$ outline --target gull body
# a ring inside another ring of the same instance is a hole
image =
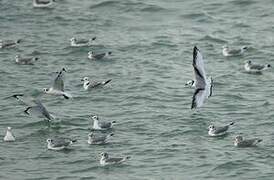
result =
[[[124,162],[131,157],[127,156],[125,157],[111,158],[109,157],[108,153],[104,152],[102,152],[101,155],[100,164],[103,166],[107,165],[111,165],[120,164]]]
[[[73,47],[79,47],[90,46],[92,45],[96,38],[97,37],[94,37],[90,39],[77,39],[74,37],[70,39],[71,45]]]
[[[88,136],[88,144],[106,144],[110,137],[111,137],[115,134],[112,133],[107,135],[102,136],[98,136],[94,134],[96,133],[90,133]]]
[[[83,81],[83,88],[86,90],[90,90],[94,88],[101,87],[102,87],[107,84],[111,81],[111,79],[104,81],[98,82],[100,81],[89,81],[91,80],[87,77],[85,77],[80,81]]]
[[[56,1],[54,0],[33,0],[33,7],[38,8],[45,8],[50,7],[53,3],[54,2]]]
[[[243,137],[241,136],[236,136],[234,142],[234,146],[239,147],[251,147],[255,146],[259,143],[262,142],[262,139],[257,138],[249,139],[243,139]]]
[[[92,51],[91,51],[89,52],[88,53],[88,58],[92,60],[99,60],[107,57],[113,53],[111,52],[109,52],[96,54]]]
[[[272,67],[270,66],[272,65],[268,64],[263,65],[254,63],[253,62],[249,60],[248,62],[247,60],[244,66],[246,72],[253,72],[257,73],[268,69]]]
[[[21,39],[19,39],[15,41],[11,40],[0,40],[0,49],[3,48],[12,48],[17,46],[21,41]]]
[[[230,56],[238,56],[244,54],[244,52],[248,49],[246,48],[248,47],[244,46],[239,49],[231,49],[227,46],[223,46],[223,51],[222,49],[223,56],[229,57]]]
[[[12,132],[11,129],[11,127],[8,127],[6,133],[5,137],[2,139],[7,142],[15,141],[15,137]]]
[[[38,60],[40,58],[36,57],[24,57],[24,58],[18,55],[17,56],[16,54],[15,59],[16,64],[25,65],[34,65],[34,62]]]
[[[195,45],[193,52],[193,64],[195,79],[195,91],[192,98],[192,102],[191,109],[196,108],[202,107],[202,106],[204,103],[205,99],[209,98],[212,94],[213,85],[213,81],[211,77],[210,76],[207,80],[204,65],[204,60],[201,53],[197,47]]]
[[[48,120],[48,121],[52,121],[50,120],[54,119],[54,116],[50,114],[46,108],[41,102],[40,100],[34,100],[35,105],[34,106],[30,106],[26,108],[24,112],[29,115],[30,115],[30,112],[28,111],[34,111],[39,114],[39,116]]]
[[[75,140],[74,140],[67,138],[56,138],[54,139],[47,139],[47,148],[50,150],[61,150],[66,149],[75,142],[77,141]]]
[[[234,122],[231,122],[230,124],[220,127],[216,127],[216,126],[211,124],[208,128],[208,135],[211,136],[215,137],[222,136],[226,134],[230,126],[234,124]]]
[[[108,122],[99,122],[99,120],[98,116],[95,115],[91,116],[91,117],[93,121],[93,129],[96,130],[105,130],[112,129],[113,125],[117,122],[116,121]]]

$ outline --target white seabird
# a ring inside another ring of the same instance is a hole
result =
[[[9,127],[8,126],[5,137],[2,139],[7,142],[15,141],[15,137],[11,131],[11,129],[13,128]]]
[[[270,64],[260,65],[262,64],[251,63],[253,62],[249,60],[248,62],[247,60],[244,66],[244,67],[247,72],[251,72],[258,73],[260,72],[268,69],[272,67],[271,66]]]
[[[130,157],[128,156],[124,157],[112,158],[109,157],[108,153],[104,152],[102,152],[101,155],[100,164],[103,166],[107,165],[111,165],[120,164],[124,162],[128,159],[130,159]]]
[[[34,62],[38,60],[40,58],[36,57],[22,57],[18,55],[17,56],[16,54],[15,59],[16,64],[25,65],[34,65]]]
[[[95,133],[91,132],[90,134],[89,132],[88,139],[88,144],[106,144],[110,137],[111,137],[115,134],[111,133],[106,135],[100,136],[95,135]]]
[[[92,51],[91,51],[89,52],[88,53],[88,58],[92,60],[99,60],[107,57],[113,53],[111,52],[109,52],[96,54]]]
[[[51,6],[55,0],[33,0],[33,7],[38,8],[45,8]]]
[[[207,80],[204,65],[204,60],[201,53],[197,47],[195,45],[193,52],[193,64],[195,79],[195,91],[193,96],[192,101],[191,109],[196,108],[198,108],[202,106],[206,98],[208,98],[212,95],[213,81],[211,77],[210,76]]]
[[[50,150],[61,150],[66,149],[75,142],[78,140],[74,140],[67,138],[55,138],[53,139],[47,139],[47,148]]]
[[[12,48],[17,46],[17,45],[23,40],[19,39],[15,41],[11,40],[0,40],[0,49],[3,48]]]
[[[48,88],[44,88],[44,92],[47,94],[55,95],[59,96],[63,96],[66,99],[68,99],[72,97],[70,94],[64,91],[64,72],[65,72],[67,71],[63,68],[60,72],[57,72],[57,76],[54,78],[53,82],[52,87]]]
[[[234,142],[234,146],[239,147],[250,147],[255,146],[259,143],[262,142],[262,139],[257,138],[249,139],[243,139],[243,137],[241,136],[236,136]]]
[[[94,115],[91,116],[91,117],[93,121],[93,129],[96,130],[106,130],[111,129],[116,122],[117,121],[107,122],[99,122],[99,120],[98,116]]]
[[[34,101],[36,105],[34,106],[30,106],[26,108],[24,112],[29,115],[30,115],[29,111],[31,111],[37,113],[39,117],[45,118],[49,121],[51,121],[51,120],[56,118],[51,114],[50,114],[46,108],[41,102],[40,100],[36,100]]]
[[[70,39],[71,45],[73,47],[78,47],[91,46],[96,39],[96,37],[94,37],[90,39],[77,39],[74,37]]]
[[[231,49],[227,46],[223,46],[223,51],[222,49],[223,56],[229,57],[230,56],[238,56],[243,54],[248,48],[245,46],[244,46],[239,49]]]
[[[84,77],[81,81],[83,81],[83,88],[86,90],[90,90],[94,88],[101,87],[102,87],[107,84],[111,81],[111,79],[104,81],[98,82],[100,81],[90,81],[88,77]]]
[[[215,137],[222,136],[226,134],[229,128],[229,126],[233,125],[234,123],[235,122],[231,122],[230,124],[220,127],[216,127],[215,125],[211,124],[208,128],[208,135],[211,136]]]

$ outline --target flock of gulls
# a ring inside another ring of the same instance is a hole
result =
[[[193,58],[194,80],[189,81],[184,85],[195,88],[191,105],[191,109],[199,108],[203,106],[205,100],[212,96],[213,84],[213,77],[206,77],[204,61],[202,54],[199,49],[195,46],[193,50]],[[91,115],[91,120],[93,121],[92,132],[89,133],[87,143],[91,145],[106,144],[108,141],[114,134],[110,133],[116,121],[108,122],[101,121],[97,115]],[[25,94],[17,94],[10,96],[15,98],[26,106],[25,113],[29,115],[35,114],[50,122],[55,118],[53,114],[49,112],[38,98],[25,97]],[[64,75],[67,69],[63,68],[61,70],[55,73],[51,87],[44,88],[43,93],[48,95],[61,96],[67,99],[73,98],[71,94],[65,91],[64,84]],[[47,147],[50,150],[64,150],[77,141],[76,139],[65,138],[61,137],[55,137],[46,139]],[[217,137],[226,135],[230,126],[231,126],[235,123],[231,122],[224,126],[218,127],[212,124],[208,128],[208,136]],[[101,155],[100,164],[103,165],[119,164],[130,158],[129,156],[123,157],[109,157],[108,153],[102,151]],[[234,145],[238,147],[248,147],[255,146],[263,140],[258,138],[246,139],[239,135],[235,137]],[[251,73],[260,73],[272,66],[268,64],[263,65],[254,63],[250,61],[246,61],[244,65],[245,71]],[[83,88],[88,91],[94,88],[102,87],[111,82],[111,78],[105,81],[91,81],[88,76],[82,79],[83,83]],[[86,46],[91,46],[96,39],[96,37],[89,39],[78,39],[74,37],[70,39],[70,46],[78,48]],[[238,49],[231,49],[227,46],[224,46],[222,52],[225,57],[234,56],[238,56],[243,55],[248,48],[246,47],[242,47]],[[15,55],[15,63],[19,65],[34,65],[39,58],[37,57],[23,57],[19,55]],[[0,49],[4,49],[13,48],[19,45],[23,41],[20,39],[18,40],[0,40]],[[113,53],[108,52],[97,54],[92,51],[89,51],[87,57],[88,59],[95,60],[105,59]],[[42,8],[51,6],[54,2],[54,0],[33,0],[33,6],[35,7]],[[12,132],[12,128],[8,127],[3,140],[7,142],[15,141],[16,139]],[[97,133],[99,130],[101,133]]]

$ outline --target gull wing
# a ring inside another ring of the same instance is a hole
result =
[[[51,120],[52,119],[50,114],[45,107],[41,102],[40,100],[36,100],[34,101],[37,106],[33,107],[33,108],[37,107],[37,110],[45,117],[49,120]]]
[[[54,78],[52,88],[56,90],[64,91],[64,77],[63,70],[59,72],[58,72],[57,76]]]
[[[204,65],[204,60],[202,55],[198,48],[195,45],[193,52],[193,63],[194,73],[196,84],[196,89],[204,89],[206,85],[206,77]]]

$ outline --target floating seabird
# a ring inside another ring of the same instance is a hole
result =
[[[192,101],[191,109],[196,108],[198,108],[202,106],[206,98],[210,97],[212,95],[213,81],[211,77],[210,76],[207,80],[204,65],[204,60],[201,53],[200,53],[199,49],[195,46],[193,52],[193,64],[195,79],[195,91],[193,96]]]
[[[190,80],[186,82],[185,85],[187,87],[195,87],[196,84],[194,80]]]
[[[60,138],[48,139],[47,140],[47,148],[50,150],[61,150],[66,149],[75,142],[78,140],[75,140],[67,138],[63,138],[59,137]]]
[[[238,56],[243,54],[248,48],[245,46],[244,46],[239,49],[229,49],[229,47],[227,46],[223,46],[223,51],[222,49],[223,56],[227,56],[225,57],[232,56]]]
[[[111,52],[109,52],[96,54],[92,51],[91,51],[89,52],[88,53],[88,58],[92,60],[99,60],[107,57],[113,53]]]
[[[100,164],[104,166],[107,165],[111,165],[120,164],[124,162],[128,159],[130,159],[130,157],[128,156],[124,157],[112,158],[109,157],[108,153],[104,152],[102,152],[101,155]]]
[[[78,47],[91,46],[96,39],[96,37],[94,37],[91,39],[86,40],[88,39],[77,39],[74,37],[70,39],[71,43],[71,46],[74,47]]]
[[[7,142],[15,141],[15,137],[11,131],[12,128],[11,127],[7,127],[6,135],[5,136],[3,140]]]
[[[218,136],[222,136],[226,134],[229,128],[229,126],[233,125],[234,123],[235,122],[231,122],[230,124],[220,127],[216,127],[215,125],[211,124],[208,128],[208,132],[209,136],[217,137]]]
[[[17,64],[24,65],[34,65],[34,62],[38,60],[40,58],[36,57],[24,57],[24,58],[18,55],[15,56],[15,61]]]
[[[116,122],[117,121],[107,122],[99,122],[99,120],[98,116],[94,115],[91,116],[91,117],[93,121],[93,129],[96,130],[106,130],[111,129]]]
[[[55,0],[33,0],[33,7],[41,8],[45,8],[51,6]]]
[[[106,144],[109,138],[113,136],[114,134],[112,133],[107,135],[99,136],[95,135],[95,133],[91,132],[90,134],[89,132],[88,139],[88,144]]]
[[[57,76],[54,78],[53,82],[52,87],[48,88],[44,88],[44,92],[47,94],[55,95],[59,96],[63,96],[66,99],[68,99],[72,97],[70,94],[64,91],[64,72],[65,72],[67,71],[63,68],[60,72],[57,72]]]
[[[263,140],[258,138],[248,139],[243,139],[243,137],[241,136],[236,136],[234,141],[234,145],[237,147],[250,147],[255,146]]]
[[[111,79],[104,81],[98,82],[100,81],[90,81],[88,77],[84,77],[81,81],[83,81],[83,88],[86,90],[90,90],[94,88],[101,87],[102,87],[107,84],[111,81]]]
[[[244,66],[244,67],[247,72],[251,72],[258,73],[260,72],[268,69],[272,67],[271,66],[270,64],[260,65],[262,64],[251,63],[253,62],[249,60],[248,62],[247,60]]]
[[[17,46],[17,45],[23,40],[19,39],[15,41],[11,40],[0,40],[0,49],[3,48],[12,48]]]
[[[50,121],[55,118],[54,117],[54,116],[50,114],[43,104],[42,104],[40,100],[36,100],[34,101],[36,105],[34,106],[30,106],[26,108],[24,112],[29,115],[30,115],[30,112],[29,111],[36,113],[39,116],[43,118],[45,118],[49,121]]]

